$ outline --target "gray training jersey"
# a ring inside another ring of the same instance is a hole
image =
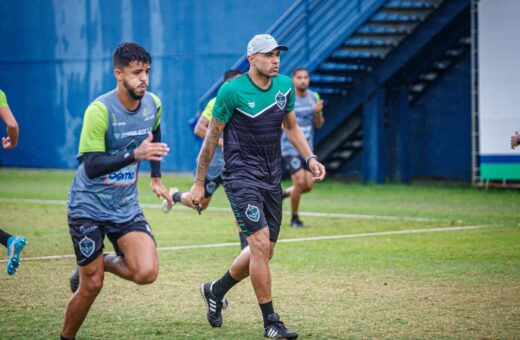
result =
[[[306,137],[310,148],[313,150],[314,119],[314,107],[317,103],[319,98],[315,92],[307,88],[307,94],[303,97],[296,96],[294,110],[298,124]],[[282,152],[282,157],[293,156],[298,156],[299,154],[287,137],[286,133],[283,133],[281,138]]]
[[[128,152],[136,148],[147,137],[147,133],[156,129],[159,124],[160,114],[160,99],[147,91],[143,97],[139,109],[133,112],[126,110],[119,101],[115,90],[99,97],[87,108],[82,129],[79,151],[80,155],[87,152],[104,152],[112,154],[116,154]],[[135,160],[132,164],[113,172],[90,180],[85,172],[84,163],[80,164],[69,192],[68,207],[69,218],[87,218],[99,221],[110,221],[116,223],[127,222],[142,211],[139,205],[137,190],[137,185],[139,162]]]

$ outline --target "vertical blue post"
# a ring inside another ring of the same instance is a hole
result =
[[[365,102],[362,107],[363,123],[363,180],[365,183],[370,182],[374,182],[378,184],[384,183],[386,166],[385,162],[386,152],[386,138],[384,126],[384,110],[385,96],[384,92],[380,90]]]
[[[411,175],[410,149],[411,137],[411,120],[409,108],[408,90],[407,86],[399,85],[389,94],[390,103],[389,104],[389,119],[388,124],[389,136],[389,145],[391,145],[389,164],[390,171],[392,179],[397,180],[405,184],[409,184]]]

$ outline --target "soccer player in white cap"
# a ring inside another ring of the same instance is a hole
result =
[[[223,184],[237,222],[246,236],[249,244],[234,261],[229,270],[218,280],[201,284],[201,293],[207,305],[207,317],[211,327],[222,327],[221,311],[225,304],[225,294],[240,281],[249,276],[263,315],[264,325],[264,336],[271,338],[281,338],[294,339],[298,337],[297,333],[288,329],[275,312],[271,296],[271,274],[269,268],[269,260],[273,255],[281,225],[282,209],[281,172],[281,153],[280,140],[282,123],[289,139],[307,162],[315,180],[322,180],[325,176],[325,169],[312,152],[303,133],[298,126],[294,111],[295,91],[290,77],[279,75],[280,51],[289,50],[286,46],[278,44],[274,38],[266,33],[251,38],[247,48],[247,56],[251,69],[243,75],[223,85],[218,94],[208,132],[199,156],[197,170],[191,192],[191,197],[194,205],[199,205],[204,196],[204,178],[220,136],[224,131],[224,157]]]

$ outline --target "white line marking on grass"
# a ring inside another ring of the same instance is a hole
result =
[[[299,212],[300,216],[319,217],[341,218],[350,219],[366,219],[389,220],[394,221],[398,220],[420,222],[433,222],[440,221],[439,219],[401,216],[377,215],[354,214],[342,213],[305,212]],[[0,202],[9,203],[34,204],[64,205],[67,205],[65,200],[28,199],[6,198],[0,198]],[[215,207],[211,207],[206,211],[231,212],[230,208]],[[146,203],[140,204],[142,208],[161,209],[160,204],[149,204]],[[173,209],[193,210],[180,204]],[[291,214],[287,210],[284,214]]]
[[[392,231],[368,233],[323,236],[287,239],[282,239],[278,240],[278,243],[286,243],[299,242],[314,241],[331,240],[357,238],[395,235],[412,234],[436,232],[445,232],[469,230],[482,229],[482,228],[491,227],[490,225],[484,225],[480,226],[464,226],[454,227],[436,228],[420,229],[406,230]],[[239,246],[239,242],[230,242],[228,243],[223,243],[199,245],[173,246],[169,247],[162,247],[158,248],[158,251],[174,251],[194,249],[233,247]],[[35,261],[71,258],[75,257],[74,253],[73,254],[59,255],[35,257],[22,258],[23,261]],[[0,260],[0,262],[7,262],[7,259],[3,260]]]

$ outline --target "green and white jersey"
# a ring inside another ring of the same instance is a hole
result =
[[[7,99],[5,94],[1,89],[0,91],[0,108],[5,107],[9,106],[8,105]]]
[[[149,132],[154,131],[159,126],[161,113],[161,103],[158,97],[149,92],[145,93],[137,110],[132,112],[125,109],[116,94],[114,90],[97,98],[86,110],[80,140],[79,155],[90,152],[105,152],[111,154],[118,154],[131,151],[141,144]],[[137,161],[128,166],[108,174],[90,180],[85,172],[84,163],[80,164],[69,192],[68,203],[68,212],[70,217],[77,218],[88,218],[100,221],[110,221],[116,223],[127,222],[142,211],[139,205],[137,190],[137,185],[139,162]]]
[[[282,75],[272,78],[271,86],[266,91],[256,86],[247,73],[223,85],[219,90],[212,117],[227,124],[224,130],[224,155],[225,163],[223,173],[223,183],[236,182],[248,186],[253,186],[273,190],[279,189],[281,178],[280,138],[282,129],[282,123],[286,113],[293,111],[295,98],[293,85],[290,78]]]

